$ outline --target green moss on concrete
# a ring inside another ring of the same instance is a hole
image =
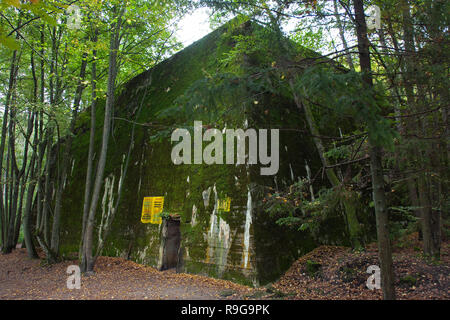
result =
[[[117,190],[131,141],[132,120],[141,124],[135,127],[135,138],[128,169],[124,182],[121,200],[103,251],[103,255],[120,256],[153,266],[158,266],[160,247],[160,226],[140,223],[143,198],[147,196],[165,196],[164,211],[181,213],[181,225],[183,253],[181,271],[220,277],[247,284],[258,284],[272,281],[288,268],[294,259],[314,248],[316,244],[309,235],[295,233],[277,225],[274,220],[256,206],[259,198],[254,189],[256,185],[286,186],[292,183],[291,169],[295,179],[306,176],[305,158],[314,173],[320,168],[320,163],[311,138],[302,129],[306,127],[304,119],[287,93],[258,95],[259,104],[245,114],[233,115],[228,125],[242,128],[245,116],[252,128],[296,128],[300,130],[280,130],[280,167],[277,176],[261,176],[257,165],[247,168],[243,165],[174,165],[170,158],[172,146],[168,136],[159,133],[166,131],[170,133],[181,121],[171,114],[162,122],[157,116],[160,112],[172,107],[192,84],[208,75],[224,71],[244,74],[246,70],[239,65],[223,65],[224,58],[232,50],[234,36],[251,32],[251,28],[231,24],[215,31],[162,63],[129,81],[121,90],[116,102],[112,134],[109,141],[107,161],[104,178],[114,182],[113,199],[107,198],[102,190],[96,217],[96,234],[101,222],[102,212],[108,212],[108,202],[117,200]],[[76,251],[80,240],[83,199],[89,139],[89,117],[87,113],[80,116],[77,135],[73,143],[74,165],[64,193],[61,245],[62,252]],[[229,196],[232,200],[230,212],[216,212],[218,231],[210,230],[215,194],[211,191],[209,203],[205,208],[201,192],[215,186],[219,199]],[[249,265],[244,266],[244,238],[247,203],[247,195],[250,187],[254,205],[250,230]],[[100,149],[104,107],[104,101],[100,101],[96,111],[96,150]],[[253,62],[264,64],[271,63],[273,56],[254,53]],[[192,209],[195,204],[197,211],[195,225],[192,221]],[[255,92],[247,92],[250,98]],[[136,118],[140,105],[142,110]]]

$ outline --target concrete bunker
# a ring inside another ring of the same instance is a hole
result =
[[[303,129],[307,127],[303,114],[299,112],[292,97],[281,93],[277,95],[263,92],[248,92],[252,108],[237,115],[236,119],[216,127],[267,129],[285,127],[293,130],[280,130],[279,143],[279,170],[274,176],[261,175],[261,165],[233,164],[206,164],[176,165],[172,163],[170,135],[156,140],[161,128],[149,126],[136,126],[134,142],[130,143],[132,123],[152,123],[158,113],[170,108],[197,81],[217,72],[227,72],[219,62],[234,46],[233,37],[242,33],[249,34],[263,27],[248,23],[242,24],[236,19],[149,70],[132,79],[122,87],[114,109],[113,139],[109,142],[103,201],[97,212],[97,226],[109,216],[111,204],[117,198],[118,182],[124,180],[121,200],[102,254],[109,256],[119,256],[164,270],[176,267],[177,271],[212,276],[252,285],[260,285],[277,279],[301,255],[311,250],[317,245],[309,234],[290,232],[259,206],[264,196],[260,191],[260,186],[268,186],[276,189],[286,187],[308,175],[305,165],[305,160],[312,172],[320,172],[321,164],[311,136]],[[83,197],[86,169],[90,119],[87,113],[80,116],[78,131],[73,143],[74,165],[66,184],[61,227],[61,253],[76,252],[80,241]],[[164,211],[180,214],[179,218],[164,219],[161,224],[145,224],[140,221],[144,197],[164,196]],[[339,244],[344,234],[335,220],[329,231],[324,231],[330,244]],[[177,128],[178,118],[166,118],[164,127]],[[102,102],[98,101],[97,125],[102,126]],[[130,146],[132,147],[126,177],[122,176]],[[227,203],[227,198],[231,199],[229,211],[220,210],[219,203]],[[142,103],[142,110],[137,117],[136,111]],[[241,66],[236,64],[235,69],[242,71]],[[254,103],[254,96],[258,96],[258,104]],[[97,138],[97,149],[102,140]],[[119,119],[133,119],[133,121],[123,121]]]

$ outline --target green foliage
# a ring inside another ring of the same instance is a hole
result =
[[[330,49],[330,43],[326,41],[323,27],[316,28],[312,28],[311,25],[306,25],[305,27],[297,30],[290,36],[290,39],[301,46],[318,52],[327,51]]]
[[[400,283],[410,287],[415,286],[417,282],[417,278],[414,276],[410,274],[408,274],[400,279]]]
[[[317,276],[322,266],[322,264],[318,262],[311,260],[307,260],[306,263],[306,271],[310,277]]]
[[[59,13],[63,12],[58,1],[30,1],[22,2],[19,0],[2,0],[0,3],[0,12],[2,12],[2,18],[6,20],[10,27],[20,30],[20,26],[14,26],[13,23],[8,17],[11,13],[20,11],[24,14],[28,15],[28,18],[40,19],[49,25],[54,26],[57,24],[55,17],[55,13]],[[5,29],[3,25],[0,25],[0,47],[3,46],[11,50],[19,50],[21,42],[14,38],[16,36],[7,29]]]
[[[392,240],[397,239],[401,239],[410,234],[419,230],[419,218],[414,215],[414,210],[418,209],[414,207],[393,206],[389,208],[392,213],[390,217],[390,225],[389,223],[390,236]]]
[[[258,108],[260,98],[255,95],[263,92],[280,93],[280,88],[277,80],[270,69],[259,69],[259,73],[256,75],[252,73],[241,75],[237,75],[233,73],[217,73],[213,76],[207,75],[203,78],[196,81],[186,90],[184,94],[175,101],[175,105],[158,113],[158,119],[161,120],[177,115],[177,120],[179,124],[184,120],[187,129],[193,120],[201,120],[212,126],[220,127],[230,123],[234,123],[242,120],[242,114],[251,113],[254,109]]]
[[[283,193],[269,193],[263,200],[263,207],[269,214],[277,218],[277,223],[281,225],[301,231],[308,231],[317,238],[321,238],[319,232],[324,222],[331,216],[339,212],[339,195],[331,189],[321,189],[314,200],[311,200],[309,192],[309,182],[305,179],[299,179],[297,182],[290,186],[289,190]]]
[[[306,69],[304,73],[298,77],[296,84],[296,88],[304,97],[317,103],[322,106],[324,110],[343,119],[349,118],[354,119],[355,123],[366,124],[372,142],[377,145],[383,146],[392,150],[394,146],[394,138],[398,137],[398,133],[393,129],[391,123],[386,118],[382,116],[382,111],[386,108],[388,103],[383,97],[381,85],[376,85],[372,88],[366,87],[362,81],[360,74],[352,71],[344,73],[339,73],[333,72],[322,67],[311,67]]]
[[[346,159],[350,156],[351,156],[351,149],[349,145],[341,145],[343,146],[338,146],[333,148],[329,150],[324,154],[327,158],[331,160],[338,161]]]
[[[171,213],[167,211],[164,211],[160,213],[160,217],[163,219],[169,219],[171,214]]]

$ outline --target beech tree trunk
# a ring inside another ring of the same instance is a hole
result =
[[[91,273],[93,272],[95,261],[92,251],[93,243],[93,234],[95,215],[97,208],[100,192],[102,187],[108,147],[111,126],[112,114],[114,103],[115,83],[118,70],[117,59],[117,55],[120,43],[120,32],[122,24],[122,16],[125,10],[121,8],[116,21],[113,26],[112,32],[110,38],[110,43],[108,69],[107,94],[102,139],[102,144],[93,188],[92,195],[83,242],[83,251],[80,268],[82,272]]]
[[[88,216],[89,211],[90,199],[92,180],[92,176],[94,157],[95,136],[96,116],[96,105],[97,101],[96,86],[97,77],[96,68],[96,60],[97,50],[94,49],[92,53],[93,53],[93,58],[91,74],[92,95],[91,110],[91,120],[90,135],[86,177],[84,199],[83,207],[82,228],[82,232],[79,251],[79,256],[80,260],[82,259],[84,238],[86,229],[86,224]],[[93,42],[96,43],[98,39],[98,29],[96,28],[94,32]]]
[[[38,153],[38,141],[39,137],[38,126],[38,112],[33,111],[33,120],[34,132],[33,149],[31,158],[30,163],[30,175],[29,180],[30,182],[27,190],[27,194],[25,202],[25,207],[23,215],[23,225],[24,241],[27,252],[29,258],[33,259],[38,257],[33,241],[31,223],[32,219],[32,207],[33,199],[36,183],[36,161]],[[30,64],[31,64],[32,73],[33,79],[33,101],[37,103],[38,83],[36,73],[34,57],[34,52],[32,51]]]
[[[64,188],[67,175],[67,171],[70,164],[70,153],[72,148],[72,144],[78,113],[82,93],[85,86],[83,83],[85,78],[85,74],[87,63],[87,54],[83,53],[77,89],[75,95],[72,114],[72,120],[71,118],[69,133],[66,138],[66,142],[64,148],[63,157],[61,167],[61,173],[55,196],[55,207],[53,219],[51,243],[51,249],[57,257],[59,253],[59,243],[60,237],[59,233],[60,229],[60,223],[62,199],[62,195]]]

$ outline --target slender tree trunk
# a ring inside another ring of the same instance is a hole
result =
[[[53,121],[54,112],[50,108],[45,136],[46,151],[44,177],[44,191],[42,195],[42,210],[39,224],[40,228],[37,234],[37,240],[45,252],[48,261],[52,263],[57,261],[57,254],[51,249],[50,230],[51,196],[53,188],[53,181],[54,175],[52,171],[52,168],[54,157],[58,156],[58,150],[55,155],[52,147],[53,141],[53,136],[55,131]],[[49,90],[48,94],[51,107],[57,105],[59,101],[61,93],[58,66],[59,49],[61,36],[61,27],[53,27],[51,30],[51,61],[50,63]],[[59,170],[57,170],[56,179],[58,179]]]
[[[97,257],[101,254],[105,243],[111,229],[111,226],[118,209],[120,202],[122,194],[122,190],[124,182],[126,178],[130,159],[131,159],[131,154],[134,147],[134,142],[136,122],[132,124],[131,136],[130,139],[130,143],[125,162],[119,185],[118,187],[117,198],[109,218],[107,219],[105,224],[99,232],[99,241],[97,247],[96,253],[94,257],[94,261],[96,261]],[[141,111],[147,94],[147,91],[151,84],[152,80],[152,74],[151,72],[146,81],[145,88],[141,101],[135,116],[136,121],[138,120]]]
[[[382,163],[382,152],[380,147],[375,146],[369,134],[370,150],[370,159],[372,180],[373,196],[376,218],[379,255],[381,274],[381,282],[384,299],[392,300],[395,299],[394,277],[391,247],[389,236],[388,221],[388,211],[386,202],[386,198],[384,190],[384,183]],[[372,86],[372,80],[370,60],[369,45],[363,5],[363,0],[353,0],[356,23],[356,29],[358,44],[359,57],[363,80],[369,88]]]
[[[20,192],[18,205],[17,212],[17,216],[15,224],[15,229],[14,247],[17,244],[19,236],[22,219],[23,200],[26,188],[27,188],[27,184],[30,171],[32,169],[29,165],[27,170],[28,151],[30,143],[30,138],[32,134],[34,126],[34,119],[35,115],[34,111],[29,110],[29,115],[27,129],[26,133],[24,137],[25,141],[25,146],[23,154],[23,163],[21,168],[18,172]]]
[[[409,149],[409,155],[411,163],[415,160],[421,164],[421,170],[426,172],[421,172],[418,181],[419,187],[418,189],[421,215],[423,244],[423,250],[425,255],[439,259],[440,255],[440,210],[433,210],[434,205],[439,206],[441,186],[439,182],[430,175],[424,173],[429,172],[439,173],[439,161],[435,155],[436,143],[433,142],[425,146],[425,154],[418,153],[413,144]],[[414,34],[413,23],[410,11],[410,6],[407,0],[401,0],[401,6],[403,21],[404,41],[405,49],[403,69],[403,75],[404,83],[408,104],[413,112],[420,112],[426,110],[426,106],[421,107],[421,104],[426,103],[426,95],[420,82],[417,78],[417,65],[414,60],[416,53],[416,47],[414,39]],[[425,117],[422,122],[422,131],[418,125],[417,126],[411,118],[407,120],[411,133],[419,133],[421,130],[425,137],[427,133],[426,129],[432,127],[428,123]],[[417,91],[419,99],[416,102],[415,95]]]
[[[294,100],[299,110],[303,110],[311,133],[313,136],[313,140],[317,150],[326,174],[329,181],[332,186],[337,188],[343,185],[332,168],[329,168],[329,163],[325,156],[325,148],[320,137],[320,133],[317,128],[314,121],[312,112],[307,104],[301,102],[296,92],[292,79],[289,83],[294,96]],[[362,247],[360,239],[361,237],[361,229],[356,213],[356,200],[352,197],[340,199],[344,208],[349,234],[352,246],[355,249],[361,249]]]
[[[8,122],[9,110],[9,105],[10,97],[13,85],[15,71],[15,67],[16,51],[14,51],[10,71],[10,82],[8,92],[6,98],[5,109],[4,109],[2,129],[1,135],[0,150],[0,208],[0,214],[1,222],[2,226],[1,233],[2,246],[5,247],[6,243],[6,234],[7,217],[5,205],[6,203],[3,201],[4,191],[7,181],[7,174],[4,170],[3,163],[5,146],[6,142]]]
[[[114,103],[115,83],[118,70],[117,67],[117,55],[120,43],[120,32],[122,24],[122,16],[124,12],[124,9],[120,9],[116,22],[114,23],[110,39],[109,62],[108,71],[107,94],[105,109],[104,123],[103,127],[102,144],[93,189],[92,195],[83,243],[83,253],[81,261],[81,271],[89,273],[93,272],[95,261],[92,256],[93,236],[94,221],[101,189],[103,182],[103,178],[105,167],[111,126],[112,114]]]
[[[52,149],[53,135],[53,128],[48,128],[46,134],[46,160],[44,174],[44,191],[42,195],[43,200],[40,226],[41,228],[39,234],[43,236],[43,239],[48,245],[49,241],[49,221],[51,197],[51,165],[53,157]]]
[[[12,175],[10,176],[11,159],[10,154],[10,150],[9,145],[7,149],[6,162],[5,175],[4,194],[5,192],[4,199],[4,212],[5,220],[4,233],[3,246],[3,250],[6,250],[8,233],[9,220],[10,216],[10,212],[9,207],[12,202],[10,190],[10,184],[11,186],[13,176]]]
[[[79,81],[75,95],[71,121],[68,136],[67,134],[61,167],[61,173],[55,196],[55,207],[52,226],[51,249],[56,256],[59,256],[60,225],[62,197],[67,175],[67,171],[70,164],[70,154],[72,146],[73,137],[75,133],[75,126],[77,119],[81,96],[85,86],[83,83],[85,78],[85,74],[87,62],[87,55],[85,52],[82,57],[82,61],[80,69]]]
[[[23,221],[23,225],[24,239],[27,250],[28,256],[30,258],[39,258],[35,248],[31,231],[31,215],[33,198],[36,182],[35,171],[35,167],[36,155],[37,154],[33,153],[30,163],[31,171],[30,183],[27,192]]]
[[[333,0],[334,10],[334,14],[339,32],[340,37],[346,54],[345,56],[347,63],[352,71],[353,69],[354,71],[354,66],[350,51],[349,51],[347,42],[345,36],[345,31],[340,18],[338,9],[337,0]]]
[[[38,146],[37,144],[38,149],[37,168],[37,183],[36,206],[36,214],[35,233],[38,234],[41,229],[41,222],[43,199],[43,192],[42,165],[45,153],[45,149],[46,145],[44,137],[43,128],[43,110],[39,110],[38,115],[39,120],[38,122],[39,128],[35,128],[38,133],[39,131]],[[40,53],[41,57],[40,64],[40,96],[39,100],[42,107],[45,100],[45,71],[44,50],[45,40],[44,29],[44,25],[40,25],[40,44],[41,48]]]
[[[11,253],[15,246],[14,240],[15,238],[15,232],[16,228],[15,227],[17,211],[18,198],[19,194],[20,178],[16,173],[15,170],[11,170],[12,178],[11,198],[9,218],[8,233],[6,241],[6,245],[4,253]]]
[[[31,158],[30,163],[30,182],[27,190],[27,194],[25,202],[25,207],[23,215],[23,224],[24,242],[27,249],[27,253],[29,258],[33,259],[38,257],[33,241],[31,224],[32,218],[32,209],[33,199],[36,183],[36,161],[38,150],[38,144],[39,134],[37,125],[39,120],[37,110],[33,110],[33,118],[34,134],[33,149]],[[38,100],[38,81],[36,73],[35,63],[34,58],[34,51],[32,51],[31,58],[31,66],[33,81],[33,101],[35,104]]]
[[[35,131],[34,149],[31,157],[30,164],[31,175],[30,176],[30,182],[28,187],[23,218],[23,226],[24,240],[29,258],[38,258],[38,257],[33,241],[31,223],[31,216],[33,197],[36,184],[36,169],[35,165],[37,156],[37,152],[36,148],[37,144],[36,138],[37,134]]]
[[[19,197],[19,193],[21,180],[24,173],[27,159],[26,155],[28,144],[25,144],[25,153],[22,170],[19,170],[17,162],[15,145],[16,141],[15,133],[16,127],[16,108],[13,102],[10,106],[10,113],[8,129],[9,143],[8,148],[10,156],[11,166],[11,178],[10,176],[11,184],[10,193],[8,221],[6,243],[4,247],[4,253],[9,253],[14,249],[16,245],[15,241],[16,237],[16,223],[18,214],[17,209]],[[13,100],[16,101],[13,86],[9,102]],[[16,63],[17,66],[15,71],[16,73],[15,78],[17,78],[18,66],[20,59],[21,53],[20,53]],[[16,80],[14,80],[14,87]]]
[[[1,134],[0,149],[0,205],[1,231],[2,249],[6,250],[7,241],[8,215],[7,205],[8,203],[7,198],[7,194],[6,190],[8,181],[8,173],[3,166],[4,154],[8,132],[8,126],[10,110],[10,105],[17,77],[18,69],[18,64],[17,51],[14,51],[12,56],[10,68],[10,74],[7,94],[6,94],[2,128]],[[8,168],[8,160],[6,165]]]
[[[399,108],[395,108],[395,112],[397,124],[397,130],[403,135],[414,132],[416,127],[412,119],[408,117],[405,118],[405,124],[403,124],[400,117],[403,111],[400,107],[403,105],[403,101],[401,94],[405,93],[407,97],[407,105],[411,106],[414,105],[414,97],[412,93],[413,92],[407,80],[404,79],[406,72],[404,66],[404,62],[401,65],[401,75],[395,74],[392,75],[392,83],[394,94],[398,96],[399,102]],[[417,182],[417,177],[413,176],[407,178],[408,182],[407,183],[408,191],[410,199],[410,204],[414,207],[413,211],[416,217],[421,220],[422,212],[420,208],[420,202],[418,197]],[[408,169],[412,171],[416,170],[413,165],[417,157],[416,150],[407,145],[405,158],[400,158],[397,154],[397,161],[399,164],[399,169],[402,170]],[[400,50],[397,38],[394,32],[390,16],[388,14],[387,19],[387,30],[393,44],[395,52],[400,61],[405,61],[402,56],[403,54]],[[384,37],[381,36],[384,32],[380,31],[380,41],[383,43],[383,47],[387,47],[384,41]],[[394,81],[398,78],[403,78],[403,91],[399,81]],[[422,239],[422,229],[420,226],[419,233],[419,239]],[[404,108],[405,112],[412,108]],[[410,160],[405,161],[406,158]]]
[[[97,102],[96,85],[97,79],[96,62],[97,50],[93,49],[93,58],[91,74],[92,93],[91,114],[91,123],[90,134],[87,169],[86,176],[85,190],[83,207],[82,230],[82,234],[80,244],[79,255],[80,261],[83,253],[84,238],[86,229],[86,223],[88,215],[89,209],[91,188],[92,182],[92,175],[94,159],[95,136],[96,116],[96,106]],[[96,28],[94,32],[93,42],[97,44],[98,36],[98,29]]]

